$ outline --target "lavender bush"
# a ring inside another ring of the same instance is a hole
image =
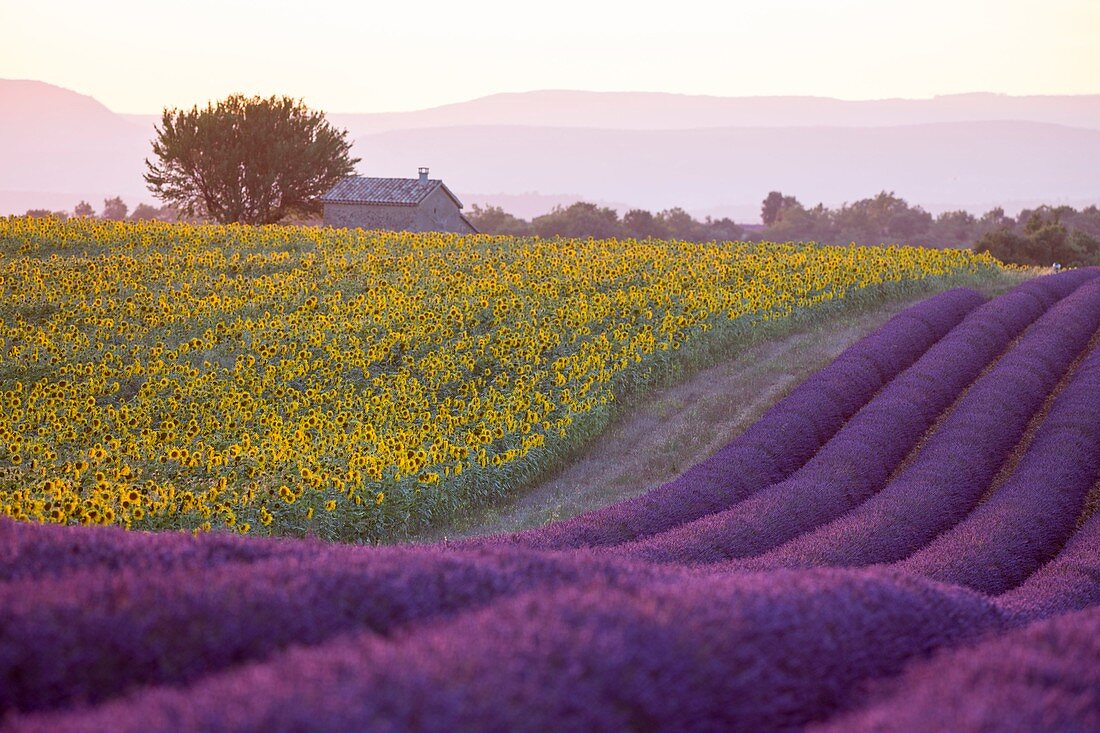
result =
[[[1032,418],[1100,326],[1100,281],[1093,281],[1056,305],[1029,329],[1003,358],[968,390],[925,443],[918,456],[885,489],[848,514],[773,551],[760,559],[765,566],[853,566],[901,560],[965,517],[983,495],[1019,441]],[[1072,384],[1046,421],[1038,445],[1050,443],[1066,432],[1055,427],[1065,421],[1100,419],[1087,409],[1088,396],[1098,394],[1091,367],[1079,369]],[[1087,473],[1089,462],[1100,456],[1094,444],[1081,456],[1062,455]],[[1050,449],[1044,463],[1035,462],[1037,472],[1052,469],[1050,462],[1061,457],[1056,449]],[[942,557],[963,558],[967,553],[947,550]]]
[[[890,383],[846,423],[803,467],[785,481],[769,486],[734,506],[637,542],[618,545],[609,552],[654,561],[682,563],[714,562],[759,554],[836,517],[877,492],[934,421],[1006,346],[1043,312],[1055,289],[1036,284],[1018,289],[973,311],[967,318]]]
[[[989,593],[1001,593],[1014,587],[1058,551],[1075,526],[1086,494],[1096,481],[1100,463],[1100,348],[1094,348],[1079,366],[1072,381],[1058,397],[1012,476],[991,498],[954,529],[922,549],[900,566],[908,571],[943,581],[967,586]],[[1091,312],[1100,312],[1098,303]]]

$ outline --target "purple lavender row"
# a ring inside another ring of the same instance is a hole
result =
[[[891,319],[886,325],[847,349],[833,362],[807,379],[742,434],[712,457],[685,472],[682,476],[644,495],[558,523],[524,533],[472,540],[469,544],[512,544],[545,549],[558,549],[615,544],[651,535],[724,508],[763,487],[781,480],[798,468],[886,383],[914,361],[984,300],[977,292],[967,289],[954,289],[922,301]],[[1059,287],[1069,288],[1073,279],[1059,280]]]
[[[931,660],[912,665],[889,689],[860,711],[828,721],[827,725],[811,729],[819,733],[908,732],[918,731],[952,733],[1019,730],[1034,733],[1083,733],[1100,730],[1100,609],[1096,608],[1069,614],[972,646],[941,653]]]
[[[1100,324],[1100,280],[1091,281],[1050,309],[988,373],[979,379],[956,405],[941,426],[930,437],[915,461],[882,491],[848,514],[759,558],[760,566],[853,566],[898,561],[925,546],[939,534],[963,520],[979,500],[1022,437],[1034,413],[1042,407],[1046,397],[1086,348]],[[1098,353],[1078,371],[1073,381],[1055,405],[1036,442],[1036,447],[1063,439],[1065,422],[1100,422],[1100,385],[1097,380]],[[1100,446],[1093,446],[1082,455],[1054,450],[1032,468],[1028,480],[1048,480],[1100,460]],[[941,554],[954,562],[971,562],[976,574],[986,572],[971,553],[948,550]],[[1041,525],[1047,513],[1027,519]],[[988,530],[987,526],[976,531],[980,535]],[[1023,512],[1034,508],[1025,503]],[[1082,437],[1071,433],[1070,440]],[[991,593],[997,588],[982,587]]]
[[[41,645],[42,638],[25,637],[26,628],[12,638],[24,638],[22,653],[26,662],[37,653],[49,657],[46,664],[75,667],[73,675],[83,685],[89,686],[92,699],[103,699],[140,683],[164,682],[163,669],[147,669],[149,646],[160,652],[151,659],[162,666],[186,667],[190,681],[255,656],[244,655],[239,645],[218,653],[219,646],[242,636],[289,635],[316,648],[287,657],[280,652],[267,664],[226,671],[178,695],[192,700],[189,707],[232,719],[228,709],[247,710],[253,725],[271,723],[256,711],[278,687],[271,679],[287,680],[289,698],[277,704],[301,705],[323,731],[329,714],[323,699],[296,698],[302,684],[295,673],[314,679],[323,687],[334,678],[363,680],[379,689],[348,689],[346,683],[312,692],[343,708],[352,700],[424,695],[438,683],[434,696],[479,698],[480,692],[467,688],[482,668],[515,664],[526,672],[518,677],[556,676],[615,654],[632,664],[648,658],[647,682],[626,693],[633,696],[612,707],[643,705],[654,692],[652,676],[666,675],[681,690],[695,688],[673,661],[702,658],[706,663],[694,673],[734,678],[708,702],[683,694],[692,705],[732,705],[726,714],[750,727],[769,726],[768,720],[804,721],[846,704],[860,678],[885,675],[900,667],[904,659],[1021,620],[1100,602],[1100,517],[1085,525],[1081,539],[1026,583],[1012,597],[994,604],[973,593],[883,569],[696,574],[656,573],[644,566],[597,565],[583,554],[542,555],[506,552],[513,563],[496,575],[463,560],[452,559],[451,571],[434,564],[418,577],[412,552],[338,553],[313,563],[282,559],[242,568],[236,599],[227,584],[212,583],[204,606],[201,589],[188,589],[181,583],[202,583],[201,574],[173,577],[150,592],[162,606],[179,609],[150,617],[148,607],[128,605],[128,593],[138,590],[123,583],[104,592],[117,606],[92,612],[107,613],[110,623],[77,630],[64,646]],[[523,715],[544,705],[572,705],[581,695],[603,700],[608,684],[602,674],[596,680],[569,680],[595,689],[570,688],[568,700],[547,701],[490,676],[486,689],[508,690],[509,699],[522,702]],[[728,588],[730,597],[707,596],[693,605],[672,607],[660,620],[647,619],[636,629],[619,612],[633,601],[648,613],[657,598],[689,599],[700,589]],[[363,645],[351,660],[341,656],[348,645],[347,637],[316,642],[308,624],[344,613],[347,631],[369,628],[353,642]],[[435,647],[424,653],[425,660],[439,657],[450,661],[434,676],[413,664],[405,688],[398,670],[416,656],[416,640],[427,636],[445,647],[459,645],[440,657]],[[513,615],[516,595],[476,612],[455,616],[441,608],[440,592],[457,610],[470,605],[462,593],[504,596],[533,587]],[[690,645],[670,647],[672,652],[650,657],[662,635],[682,632]],[[730,639],[723,645],[718,630],[695,624],[705,608],[713,609]],[[146,693],[136,692],[138,720],[153,724],[164,711],[145,707]],[[607,608],[593,610],[595,621],[576,616],[585,596],[606,600]],[[5,689],[1,699],[15,699],[21,709],[42,709],[22,697],[43,690]],[[524,634],[537,629],[537,646],[517,658],[509,656]],[[333,564],[347,565],[349,555],[375,555],[375,560],[344,575]],[[391,642],[374,638],[419,617],[423,623]],[[909,634],[913,616],[939,629],[933,638]],[[254,696],[253,704],[239,709],[240,699],[221,698],[223,688]],[[238,677],[263,668],[261,687],[249,689]],[[58,705],[71,703],[89,694],[88,688],[71,691]],[[26,667],[5,670],[1,679],[22,680]],[[110,575],[89,574],[89,585],[111,584]],[[592,622],[616,626],[611,642]],[[494,720],[477,717],[470,727],[490,726]],[[735,663],[732,667],[710,667],[710,653],[719,657],[715,664]],[[210,644],[198,654],[187,653],[195,643]],[[336,671],[326,670],[330,659],[343,659]],[[807,660],[791,653],[791,645],[809,654]],[[98,648],[98,654],[78,653],[81,646]],[[672,726],[664,716],[653,719],[654,725]],[[545,615],[528,610],[549,603]],[[40,685],[57,685],[58,678],[38,680]],[[606,673],[613,681],[621,678],[621,670]],[[876,606],[875,613],[864,613],[865,603]],[[88,717],[89,726],[104,718]],[[11,642],[0,645],[10,655]]]
[[[296,649],[177,688],[145,689],[95,708],[9,719],[9,731],[242,731],[447,730],[451,731],[596,730],[772,730],[805,724],[853,703],[862,680],[899,673],[909,659],[943,646],[957,644],[1002,627],[997,608],[979,595],[881,570],[822,570],[702,577],[615,587],[595,580],[557,591],[519,595],[479,611],[387,640],[370,633],[342,637],[321,646]]]
[[[771,485],[725,511],[719,512],[645,539],[607,549],[608,554],[667,563],[709,563],[759,555],[846,512],[877,492],[943,411],[1022,332],[1058,299],[1060,281],[1033,280],[975,310],[868,403],[810,460],[787,481]]]
[[[1045,618],[1053,615],[1100,605],[1100,513],[1083,524],[1054,558],[1028,577],[1024,583],[998,597],[998,604],[1019,623]]]
[[[22,523],[0,516],[0,582],[41,579],[97,568],[117,570],[136,569],[165,571],[182,568],[210,568],[229,563],[245,563],[274,558],[308,555],[316,552],[321,543],[246,537],[234,534],[216,533],[196,537],[186,532],[168,532],[162,533],[128,532],[118,527],[98,527],[77,531],[65,526]]]
[[[1100,348],[1094,348],[1081,364],[1075,377],[1058,397],[1015,471],[993,496],[964,521],[900,565],[904,570],[945,582],[960,584],[991,594],[1003,593],[1019,584],[1040,565],[1055,555],[1074,530],[1085,497],[1100,475]],[[1100,315],[1100,304],[1094,304],[1091,316]]]
[[[414,622],[423,622],[484,605],[502,597],[537,588],[549,593],[562,585],[603,578],[611,585],[674,574],[676,570],[519,550],[463,552],[421,547],[378,548],[325,546],[300,541],[302,555],[168,570],[144,567],[118,569],[113,563],[53,577],[0,583],[0,713],[10,706],[25,710],[49,708],[77,699],[98,700],[113,696],[138,683],[181,683],[222,668],[267,655],[289,644],[317,644],[344,632],[365,629],[385,635]],[[89,529],[73,527],[70,533],[87,534]]]
[[[608,588],[625,588],[645,598],[652,588],[720,582],[747,576],[736,572],[694,573],[694,578],[675,568],[600,562],[587,553],[491,552],[443,552],[438,548],[337,548],[316,552],[314,559],[292,558],[167,573],[102,570],[90,570],[55,579],[4,584],[0,602],[0,701],[23,710],[42,710],[71,704],[76,700],[106,700],[142,684],[182,684],[251,660],[261,659],[292,643],[325,645],[337,635],[367,629],[371,634],[392,635],[412,625],[415,635],[478,608],[527,592],[554,598],[571,587],[599,583]],[[1011,624],[1100,602],[1100,520],[1100,516],[1084,526],[1081,537],[1010,596],[996,604],[994,615]],[[832,577],[890,577],[902,587],[948,588],[900,574],[873,570]],[[772,579],[746,587],[755,588],[771,583],[799,594],[795,571],[777,571],[752,577]],[[842,592],[833,599],[842,606],[848,602]]]

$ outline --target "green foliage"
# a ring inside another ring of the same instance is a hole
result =
[[[119,196],[113,198],[104,200],[104,208],[101,217],[106,220],[117,221],[123,221],[127,218],[128,210],[128,206]]]
[[[577,202],[565,208],[558,206],[549,213],[533,219],[532,225],[536,234],[542,237],[560,236],[565,237],[580,237],[611,238],[620,236],[622,229],[617,212],[613,209],[586,202]]]
[[[500,206],[488,206],[484,207],[474,204],[468,218],[480,232],[511,236],[530,236],[533,232],[531,224],[527,221],[506,212]]]
[[[1007,227],[985,234],[974,247],[977,252],[988,252],[1002,261],[1022,265],[1045,266],[1057,263],[1063,266],[1082,266],[1100,263],[1100,239],[1080,229],[1070,232],[1061,220],[1062,216],[1073,217],[1077,212],[1069,207],[1043,208],[1029,212],[1021,231],[1015,231]]]
[[[41,218],[54,217],[64,221],[68,216],[65,211],[52,211],[48,209],[30,209],[26,211],[25,217]]]
[[[158,207],[145,203],[139,203],[129,217],[130,221],[157,221],[172,222],[181,220],[179,212],[169,205]]]
[[[1079,211],[1067,206],[1045,206],[1021,212],[1017,218],[1008,217],[1002,208],[994,208],[979,218],[963,210],[944,212],[935,218],[918,206],[910,206],[893,192],[884,192],[831,210],[820,204],[809,210],[792,197],[773,192],[764,200],[762,212],[772,223],[756,236],[770,241],[815,241],[823,243],[873,245],[888,243],[960,248],[972,247],[981,252],[989,252],[1002,261],[1021,265],[1048,266],[1056,262],[1067,267],[1100,263],[1100,210],[1094,205]]]
[[[785,210],[803,208],[797,199],[791,196],[784,196],[781,192],[775,191],[771,191],[763,202],[761,210],[761,220],[765,226],[772,226],[779,221]]]
[[[963,210],[948,211],[935,216],[889,191],[832,209],[820,204],[808,209],[796,198],[773,190],[763,201],[761,212],[766,227],[749,232],[728,218],[698,220],[679,207],[655,213],[633,208],[620,218],[615,210],[584,201],[556,209],[529,222],[508,213],[499,207],[474,208],[470,218],[482,233],[518,236],[623,237],[696,241],[735,241],[746,238],[758,241],[810,241],[826,244],[855,244],[869,246],[890,243],[932,247],[971,248],[990,253],[1004,262],[1035,266],[1100,264],[1100,208],[1091,205],[1079,211],[1067,206],[1025,209],[1014,219],[998,206],[979,217]]]
[[[529,222],[505,212],[499,207],[485,207],[473,206],[470,219],[481,233],[502,235],[521,236],[534,234],[543,237],[615,238],[624,237],[642,240],[649,238],[698,242],[739,240],[744,235],[744,229],[728,218],[697,220],[682,208],[672,208],[655,214],[641,209],[631,209],[620,219],[617,212],[613,209],[586,202],[578,202],[566,207],[556,206],[552,211]]]
[[[359,159],[349,157],[351,143],[346,140],[347,132],[334,129],[321,114],[288,97],[259,98],[234,95],[199,110],[165,109],[153,143],[154,162],[147,159],[145,180],[157,197],[186,214],[206,216],[220,223],[239,222],[253,224],[275,223],[290,215],[305,216],[320,212],[319,197],[343,177],[352,173]]]
[[[1011,229],[1006,228],[985,234],[974,247],[978,253],[988,252],[1003,262],[1017,264],[1036,265],[1040,263],[1032,256],[1030,242],[1026,236],[1015,233]]]
[[[637,209],[631,209],[623,217],[623,227],[636,238],[643,239],[647,238],[660,239],[668,238],[669,234],[667,227],[660,219],[647,210]]]

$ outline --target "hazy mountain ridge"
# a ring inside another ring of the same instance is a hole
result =
[[[657,209],[681,206],[690,210],[754,220],[763,195],[775,188],[811,203],[837,204],[892,189],[912,202],[975,210],[994,205],[1100,201],[1100,95],[1023,97],[988,94],[953,95],[924,100],[847,101],[815,97],[710,97],[655,93],[540,91],[504,94],[414,112],[328,115],[353,135],[362,174],[411,176],[418,165],[428,165],[469,203],[514,201],[522,216],[579,198]],[[156,115],[119,115],[90,97],[40,82],[0,80],[0,213],[20,213],[32,206],[71,208],[81,197],[97,206],[104,197],[119,194],[132,203],[151,200],[141,177]]]
[[[328,113],[329,120],[356,136],[395,130],[478,125],[516,125],[645,130],[728,127],[883,126],[945,122],[1004,120],[1045,122],[1100,130],[1100,95],[1038,96],[1014,96],[986,93],[944,95],[926,99],[843,100],[812,96],[726,97],[648,92],[596,92],[557,90],[505,93],[422,110],[384,113]],[[127,119],[149,125],[160,119],[155,115],[124,115]]]
[[[381,175],[397,175],[429,160],[446,180],[460,177],[462,190],[575,190],[583,185],[583,195],[595,199],[628,201],[632,205],[656,210],[677,205],[693,210],[753,216],[767,190],[783,190],[808,203],[835,205],[891,189],[914,203],[948,201],[950,207],[986,208],[1002,201],[1037,202],[1100,200],[1100,132],[1031,122],[965,122],[874,128],[721,128],[692,130],[632,131],[523,127],[461,127],[381,133],[356,139],[356,151]]]

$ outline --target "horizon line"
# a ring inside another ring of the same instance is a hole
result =
[[[845,103],[903,102],[926,102],[947,98],[985,96],[1023,99],[1038,97],[1100,97],[1100,91],[1081,93],[1028,93],[1022,94],[983,90],[940,93],[929,96],[893,96],[858,98],[848,98],[828,95],[796,93],[731,95],[653,90],[607,90],[568,88],[535,88],[537,89],[500,91],[427,106],[404,109],[374,111],[324,110],[325,114],[346,115],[379,115],[416,113],[465,104],[498,97],[544,94],[575,94],[605,96],[669,96],[685,98],[720,100],[764,100],[787,99],[831,101]],[[161,115],[165,109],[189,107],[164,107],[155,111],[126,111],[113,109],[92,94],[41,79],[19,78],[0,78],[0,82],[26,82],[46,85],[92,99],[114,114],[136,116]],[[202,102],[194,102],[191,106],[200,106],[217,100],[210,98]],[[293,98],[305,100],[305,96],[287,95]]]

